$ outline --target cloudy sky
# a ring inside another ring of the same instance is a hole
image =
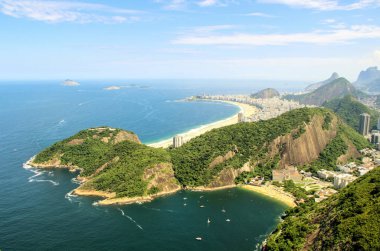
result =
[[[380,64],[380,0],[339,1],[335,0],[109,0],[0,0],[0,79],[56,79],[69,78],[78,79],[183,78],[209,78],[286,80],[300,80],[309,81],[325,79],[334,71],[351,80],[355,80],[360,70]]]

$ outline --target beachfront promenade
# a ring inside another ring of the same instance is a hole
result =
[[[252,116],[260,110],[257,107],[247,104],[239,102],[229,101],[223,101],[237,106],[240,108],[239,112],[232,116],[228,118],[208,124],[200,126],[200,127],[192,129],[186,132],[179,134],[179,136],[182,136],[183,142],[186,142],[193,138],[213,129],[219,128],[230,125],[238,123],[238,113],[242,113],[245,116]],[[155,143],[149,144],[149,146],[158,148],[162,147],[163,148],[167,148],[173,144],[173,138],[168,139],[164,140]]]
[[[179,135],[184,143],[193,138],[198,136],[210,130],[234,124],[238,123],[239,121],[251,122],[270,119],[278,116],[288,111],[299,108],[306,107],[296,102],[287,100],[283,100],[277,97],[268,99],[254,99],[246,95],[215,95],[211,96],[205,95],[190,98],[189,100],[204,100],[222,102],[226,102],[238,106],[240,109],[238,113],[228,118],[208,124],[199,127],[180,134]],[[160,148],[167,148],[173,144],[173,137],[154,143],[148,145],[150,146]],[[239,112],[241,117],[239,118]]]

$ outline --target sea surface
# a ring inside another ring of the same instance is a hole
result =
[[[268,233],[273,230],[287,206],[247,190],[232,189],[210,192],[198,192],[182,191],[170,196],[159,198],[149,203],[120,206],[110,206],[104,207],[95,205],[98,198],[79,197],[71,196],[70,192],[78,186],[74,179],[75,175],[65,170],[54,170],[45,171],[23,168],[23,164],[31,157],[46,147],[83,129],[104,125],[126,129],[136,132],[144,143],[152,143],[202,125],[232,116],[238,111],[237,107],[225,103],[205,102],[186,102],[180,101],[186,97],[203,93],[221,93],[227,90],[214,85],[209,86],[167,81],[83,81],[79,87],[62,86],[59,81],[38,81],[0,82],[0,250],[195,250],[255,250]],[[121,90],[107,91],[103,87],[115,84],[125,85]],[[246,87],[229,90],[238,93],[255,88]],[[202,241],[195,240],[196,237],[202,237]]]

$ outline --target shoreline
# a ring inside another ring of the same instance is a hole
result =
[[[201,187],[190,187],[185,189],[180,187],[171,191],[167,191],[158,193],[153,195],[134,197],[124,197],[116,198],[116,192],[109,192],[94,190],[81,189],[81,185],[76,188],[69,193],[80,196],[97,197],[104,198],[96,202],[97,205],[105,206],[116,205],[124,205],[136,203],[141,203],[150,202],[156,198],[165,196],[173,194],[179,191],[184,190],[195,192],[209,192],[222,190],[232,188],[240,188],[254,192],[273,199],[278,201],[292,208],[297,206],[295,202],[295,198],[290,194],[283,191],[278,191],[275,186],[270,185],[260,186],[242,185],[238,185],[233,184],[219,187],[212,187],[214,188],[199,186]],[[32,162],[34,156],[24,164],[24,169],[65,169],[69,171],[69,172],[73,172],[72,167],[65,166],[59,165],[55,166],[51,165],[47,166],[41,166]],[[79,180],[82,185],[85,183],[86,179],[80,177],[79,173],[76,178]],[[76,167],[73,171],[79,171]]]
[[[292,208],[296,207],[297,205],[295,202],[295,198],[290,194],[286,192],[282,191],[278,191],[277,187],[276,187],[272,185],[256,186],[248,185],[242,185],[241,188],[247,190],[260,194],[266,197],[269,197],[282,203]]]
[[[224,119],[199,126],[195,128],[186,131],[182,133],[176,134],[183,137],[185,143],[186,142],[211,130],[239,123],[238,122],[238,115],[241,111],[245,116],[250,116],[257,112],[257,108],[250,105],[237,102],[229,101],[220,101],[206,100],[209,102],[222,102],[234,105],[239,107],[239,111],[233,115]],[[176,135],[171,136],[172,137],[153,143],[145,144],[151,147],[160,148],[169,148],[172,144],[172,138]]]

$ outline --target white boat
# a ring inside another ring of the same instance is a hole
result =
[[[195,239],[199,241],[203,240],[202,239],[201,237],[196,237]]]
[[[223,208],[221,211],[224,213],[227,211]]]
[[[184,203],[183,205],[186,206],[188,204]]]
[[[209,218],[208,217],[207,223],[210,224],[210,222],[211,222]]]
[[[227,222],[230,222],[230,219],[226,219]]]
[[[200,205],[201,209],[202,208],[206,207],[204,205]]]

